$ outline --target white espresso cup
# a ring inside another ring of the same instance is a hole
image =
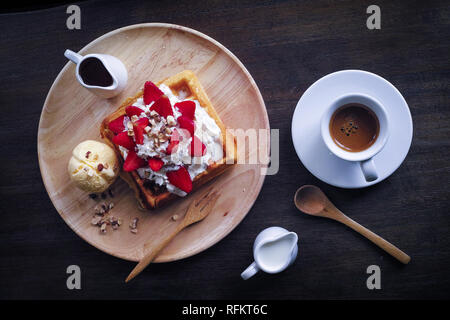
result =
[[[323,141],[331,152],[338,157],[344,160],[356,162],[359,162],[361,169],[366,181],[370,182],[378,179],[378,175],[376,167],[372,158],[381,151],[387,142],[389,135],[389,125],[387,113],[383,105],[377,100],[369,95],[358,93],[349,93],[339,97],[331,104],[322,117],[321,124],[321,133]],[[341,107],[350,104],[357,104],[365,106],[371,110],[375,114],[378,119],[379,125],[379,133],[374,143],[366,149],[358,152],[353,152],[347,151],[338,146],[333,139],[330,132],[330,122],[335,111]]]
[[[67,58],[77,65],[75,71],[78,82],[84,87],[100,97],[105,98],[110,98],[120,93],[126,86],[128,78],[127,70],[123,63],[117,58],[113,56],[105,54],[90,54],[83,56],[70,50],[66,50],[64,54]],[[110,84],[102,86],[103,85],[87,84],[80,72],[80,66],[81,66],[90,59],[94,59],[103,65],[104,69],[110,76],[112,80]]]

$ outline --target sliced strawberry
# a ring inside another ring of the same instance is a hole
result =
[[[179,112],[184,116],[188,117],[189,119],[193,120],[195,116],[195,112],[196,106],[194,102],[189,100],[187,100],[175,104],[175,108],[178,108]]]
[[[180,128],[182,128],[186,130],[190,133],[191,136],[194,136],[195,126],[194,121],[186,116],[183,115],[179,117],[178,116],[177,120],[179,124]]]
[[[124,118],[125,116],[123,115],[114,120],[110,122],[108,126],[111,131],[115,133],[113,134],[117,134],[124,131],[125,128],[123,122],[124,122]]]
[[[112,140],[114,144],[121,146],[129,150],[134,150],[135,144],[133,140],[128,134],[127,132],[122,132],[115,136],[114,136]]]
[[[171,171],[167,172],[167,176],[170,183],[182,190],[188,193],[192,191],[192,181],[190,176],[189,173],[185,167],[180,167],[179,169],[175,171]]]
[[[136,125],[144,128],[149,125],[149,119],[145,117],[143,118],[141,118],[136,121],[135,124]]]
[[[182,137],[176,129],[175,128],[171,136],[169,144],[166,150],[166,154],[171,154],[175,152],[176,152],[179,143]]]
[[[178,146],[179,142],[178,140],[174,141],[171,140],[166,150],[166,154],[171,154],[177,151]]]
[[[147,81],[144,86],[144,90],[143,97],[145,105],[147,105],[161,97],[164,93],[153,83],[151,81]]]
[[[149,167],[154,171],[156,172],[160,170],[163,167],[164,163],[160,158],[154,157],[148,160]]]
[[[143,144],[144,142],[144,132],[145,132],[144,128],[137,126],[133,126],[133,128],[136,144]]]
[[[147,166],[147,162],[143,159],[138,156],[134,150],[130,150],[125,161],[123,166],[123,170],[127,172],[133,171],[139,168]]]
[[[143,144],[144,140],[144,136],[145,128],[149,123],[149,119],[145,117],[136,121],[134,125],[133,124],[133,128],[136,144]]]
[[[200,157],[204,155],[206,151],[206,147],[202,142],[197,136],[193,136],[190,147],[190,152],[191,156],[198,157]]]
[[[133,115],[140,116],[142,112],[144,112],[145,111],[140,108],[135,106],[129,105],[131,106],[127,106],[125,110],[127,115],[127,116],[131,118]]]
[[[160,116],[165,117],[169,116],[169,115],[173,116],[173,110],[168,97],[164,95],[157,100],[155,102],[150,108],[151,112],[153,110],[157,112]]]

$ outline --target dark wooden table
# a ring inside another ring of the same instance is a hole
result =
[[[0,233],[0,299],[103,299],[107,298],[146,299],[384,299],[450,298],[450,217],[449,206],[450,112],[449,95],[450,1],[375,1],[381,8],[381,30],[368,30],[366,9],[373,1],[166,1],[101,1],[78,2],[81,9],[81,30],[67,30],[67,4],[41,10],[0,14],[0,100],[0,192],[1,196]],[[225,45],[245,64],[257,83],[265,100],[272,128],[280,128],[280,169],[277,175],[267,177],[259,197],[248,215],[236,229],[221,242],[202,253],[181,261],[150,266],[136,281],[126,285],[122,281],[135,264],[108,255],[89,245],[71,231],[55,210],[43,186],[37,159],[37,129],[42,106],[49,88],[66,61],[62,54],[66,48],[78,50],[94,39],[113,29],[142,22],[165,22],[183,25],[201,31]],[[297,157],[291,141],[291,118],[297,101],[310,84],[326,74],[343,69],[362,69],[376,73],[389,80],[402,92],[410,107],[414,124],[413,143],[405,162],[390,178],[372,187],[359,190],[348,190],[331,187],[314,178],[303,166]],[[409,265],[403,266],[356,233],[335,222],[301,215],[291,202],[295,190],[303,184],[315,184],[321,187],[342,211],[406,251],[413,258]],[[274,224],[298,232],[300,244],[299,258],[286,272],[274,276],[259,274],[249,281],[242,281],[238,275],[252,261],[251,246],[258,232]],[[72,264],[80,266],[82,273],[82,290],[66,289],[66,267]],[[366,268],[373,263],[381,268],[381,290],[368,290]]]

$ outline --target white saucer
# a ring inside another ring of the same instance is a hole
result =
[[[327,75],[317,81],[307,89],[298,102],[293,116],[291,128],[293,143],[298,156],[305,167],[317,178],[333,186],[345,188],[361,188],[375,184],[387,178],[401,165],[409,150],[412,140],[413,126],[410,111],[406,102],[402,95],[393,85],[383,78],[370,72],[358,70],[344,70]],[[330,152],[321,138],[320,121],[326,109],[337,97],[350,92],[364,93],[378,99],[385,107],[390,121],[390,136],[384,148],[373,158],[380,178],[371,182],[367,182],[363,175],[358,162],[352,162],[340,159]]]

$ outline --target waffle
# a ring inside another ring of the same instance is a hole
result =
[[[228,168],[237,162],[237,157],[236,142],[234,136],[227,132],[224,125],[210,101],[199,81],[192,71],[186,70],[182,72],[157,83],[157,86],[164,84],[168,86],[176,96],[183,92],[185,99],[190,99],[197,100],[200,104],[215,121],[221,131],[221,140],[223,148],[223,158],[219,161],[213,163],[208,166],[205,171],[196,176],[193,180],[193,192],[201,186],[222,173]],[[157,185],[146,179],[141,179],[136,171],[128,172],[121,170],[120,177],[132,188],[139,203],[143,208],[152,209],[160,208],[180,197]],[[135,102],[144,95],[142,90],[136,96],[126,99],[118,109],[103,120],[100,129],[101,137],[114,149],[123,165],[123,158],[119,148],[112,141],[114,133],[108,129],[110,122],[125,114],[125,108]]]

